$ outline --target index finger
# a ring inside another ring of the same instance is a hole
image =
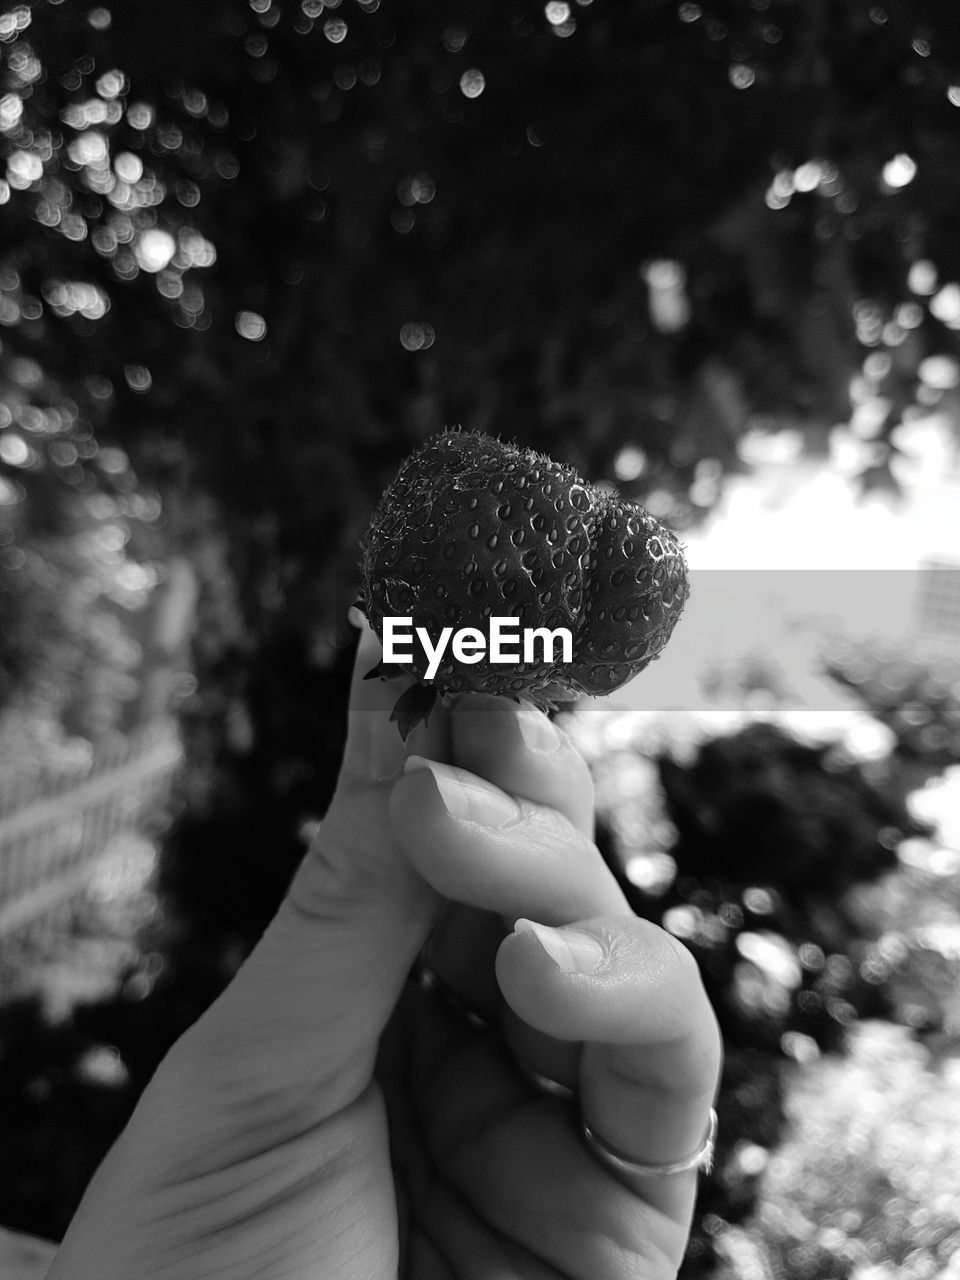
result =
[[[594,794],[589,768],[565,732],[532,704],[484,694],[470,694],[456,701],[451,711],[451,736],[454,763],[515,796],[556,809],[591,840],[594,832]]]

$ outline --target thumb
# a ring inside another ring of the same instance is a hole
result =
[[[309,1098],[310,1122],[317,1122],[354,1102],[370,1084],[380,1036],[401,993],[409,971],[439,911],[441,898],[406,861],[391,836],[388,812],[389,791],[408,753],[389,714],[405,686],[401,680],[363,679],[381,658],[380,645],[368,627],[361,634],[353,675],[344,758],[334,798],[275,918],[229,986],[183,1039],[192,1058],[212,1066],[218,1093],[257,1098],[258,1125],[274,1105],[282,1116]],[[409,750],[445,759],[446,715],[439,707],[431,716],[429,728],[421,727],[410,736]]]

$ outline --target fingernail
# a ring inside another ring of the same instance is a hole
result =
[[[347,619],[350,625],[358,630],[362,630],[367,624],[367,620],[364,615],[356,605],[351,605],[347,611]]]
[[[522,703],[516,710],[517,723],[524,743],[528,748],[544,753],[551,753],[559,747],[560,739],[557,730],[545,714],[532,705]]]
[[[426,768],[433,774],[438,790],[445,807],[452,816],[492,828],[499,828],[518,821],[521,815],[520,808],[512,798],[490,787],[485,786],[477,780],[469,782],[463,772],[416,755],[410,755],[403,766],[405,774]]]
[[[605,957],[603,947],[595,937],[575,929],[566,928],[556,929],[533,922],[521,917],[515,922],[514,933],[533,933],[543,948],[561,971],[568,973],[592,973]]]

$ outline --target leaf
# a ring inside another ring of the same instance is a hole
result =
[[[397,723],[401,738],[405,742],[413,728],[421,722],[426,724],[437,700],[437,693],[434,688],[418,683],[406,690],[397,701],[391,713],[390,720]]]

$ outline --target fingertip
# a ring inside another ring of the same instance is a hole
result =
[[[497,956],[497,976],[505,999],[519,1016],[538,1029],[561,1039],[574,1038],[616,1044],[670,1045],[688,1038],[693,1029],[708,1047],[712,1016],[696,961],[685,947],[652,923],[635,916],[616,915],[579,921],[574,926],[550,929],[537,922],[518,921],[513,933],[505,938]]]
[[[532,937],[552,965],[564,975],[592,975],[603,963],[606,957],[606,949],[601,939],[586,930],[568,927],[554,928],[521,917],[515,923],[514,932],[522,937]]]
[[[592,836],[594,821],[593,781],[589,769],[567,735],[557,728],[545,713],[531,703],[483,694],[468,694],[456,701],[451,716],[452,759],[464,768],[525,799],[557,809],[587,836]]]
[[[524,1039],[539,1042],[545,1036],[560,1040],[573,1039],[562,1034],[566,1019],[563,1012],[565,980],[537,937],[533,923],[522,918],[516,921],[513,931],[503,938],[495,956],[494,971],[498,987],[511,1016]]]
[[[507,999],[516,1012],[543,1030],[555,1029],[552,1019],[549,1028],[540,1021],[556,995],[572,984],[577,988],[586,980],[589,984],[602,969],[607,959],[607,947],[601,935],[578,927],[553,927],[521,917],[515,921],[513,932],[504,938],[497,956],[497,975]]]

